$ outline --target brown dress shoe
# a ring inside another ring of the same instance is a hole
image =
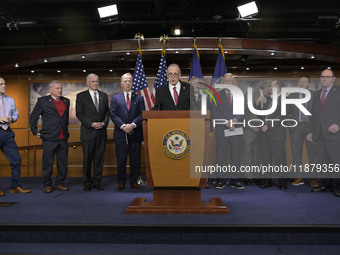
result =
[[[11,189],[10,188],[10,192],[11,194],[18,193],[29,193],[32,191],[28,189],[24,189],[20,186],[15,187],[17,188]]]
[[[123,184],[118,184],[118,185],[115,189],[117,190],[115,191],[120,191],[124,189],[125,189],[125,185]]]
[[[55,188],[57,190],[65,191],[69,191],[69,188],[63,185],[55,185],[54,189]]]
[[[53,190],[51,186],[45,186],[43,190],[45,194],[46,193],[51,193]]]
[[[143,190],[143,187],[137,184],[131,184],[130,187],[134,189],[141,190]]]
[[[5,196],[5,194],[1,189],[0,192],[0,196]]]

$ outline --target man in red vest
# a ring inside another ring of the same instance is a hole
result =
[[[50,96],[39,97],[38,100],[30,116],[30,123],[32,134],[42,139],[43,152],[42,159],[43,166],[42,170],[44,191],[46,193],[51,193],[53,190],[51,175],[52,175],[55,156],[57,156],[57,174],[54,189],[65,191],[70,189],[64,185],[67,174],[68,154],[68,146],[67,141],[69,137],[68,127],[69,121],[69,114],[70,100],[62,96],[62,84],[58,81],[53,80],[49,85]],[[42,129],[38,131],[37,123],[40,116],[42,116]]]

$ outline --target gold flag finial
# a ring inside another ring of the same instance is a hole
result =
[[[162,42],[163,48],[164,50],[165,46],[165,45],[168,41],[169,43],[169,39],[170,40],[168,35],[163,34],[160,38],[160,42]]]
[[[139,50],[141,50],[141,46],[140,41],[143,40],[144,40],[144,38],[143,34],[139,33],[136,33],[134,37],[134,39],[137,39],[138,40],[138,44]]]

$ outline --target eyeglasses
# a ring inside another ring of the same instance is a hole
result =
[[[170,77],[173,77],[174,78],[179,76],[179,73],[170,73],[166,74]]]
[[[320,76],[321,79],[328,79],[333,78],[333,76]]]

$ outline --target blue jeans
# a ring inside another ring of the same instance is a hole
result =
[[[0,128],[0,148],[10,163],[11,167],[11,184],[10,188],[14,189],[15,188],[19,186],[20,186],[20,176],[21,158],[19,154],[18,148],[16,143],[14,139],[15,135],[15,133],[9,128],[6,130],[2,130],[4,129]]]

